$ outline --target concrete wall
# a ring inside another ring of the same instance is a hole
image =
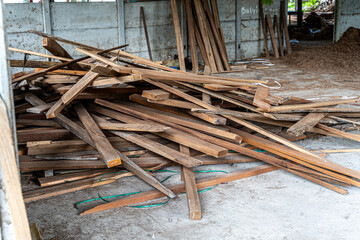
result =
[[[261,53],[264,52],[264,44],[262,31],[260,22],[259,15],[258,1],[248,0],[240,0],[238,19],[239,17],[239,29],[238,33],[239,35],[238,53],[237,58],[240,59],[255,57],[260,56]],[[275,0],[272,6],[264,5],[264,14],[270,14],[272,21],[274,15],[280,16],[280,0]],[[270,41],[268,40],[269,51],[273,50],[272,49]]]
[[[360,1],[358,0],[337,0],[336,5],[336,12],[335,33],[335,41],[338,41],[342,35],[349,27],[353,27],[360,28]]]
[[[49,0],[43,0],[41,4],[32,3],[16,4],[5,4],[5,22],[9,45],[12,47],[46,53],[41,44],[41,38],[35,35],[26,33],[27,30],[33,30],[42,31],[79,42],[104,48],[109,48],[126,42],[131,45],[125,51],[144,57],[148,57],[146,42],[139,10],[142,5],[144,7],[150,42],[154,60],[162,60],[177,53],[169,0],[165,0],[146,2],[112,2],[72,3],[49,2]],[[259,56],[263,49],[262,36],[259,22],[257,1],[249,0],[218,0],[221,25],[223,29],[230,61],[246,58]],[[184,10],[180,6],[179,15],[181,20],[185,51],[185,55],[189,54],[190,50],[187,42],[186,21]],[[265,5],[265,13],[278,14],[280,0],[275,0],[271,7]],[[79,56],[72,46],[61,44],[74,56]],[[23,54],[11,52],[10,59],[23,59]],[[32,56],[29,58],[35,60],[40,58]]]

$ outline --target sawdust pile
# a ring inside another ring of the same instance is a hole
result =
[[[347,30],[336,44],[316,45],[294,45],[293,48],[294,52],[290,55],[288,55],[281,59],[281,63],[307,71],[311,71],[323,73],[335,73],[349,75],[356,75],[360,74],[360,29],[351,27]]]

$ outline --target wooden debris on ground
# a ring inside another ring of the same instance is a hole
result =
[[[35,32],[44,37],[44,45],[61,63],[47,64],[34,61],[27,68],[46,67],[39,72],[15,74],[13,83],[17,125],[20,171],[24,173],[54,170],[67,172],[39,178],[40,188],[22,193],[26,201],[33,201],[106,184],[110,184],[123,177],[137,176],[153,187],[152,191],[141,193],[95,207],[82,214],[87,214],[167,196],[173,198],[177,193],[186,192],[190,219],[197,220],[203,216],[198,193],[199,189],[272,171],[282,169],[339,193],[347,194],[346,186],[360,186],[360,173],[327,160],[315,152],[300,147],[294,141],[316,135],[332,136],[360,141],[359,135],[342,131],[339,127],[359,123],[359,109],[347,104],[357,102],[359,98],[341,100],[312,102],[301,98],[284,98],[270,94],[270,89],[258,84],[266,84],[265,80],[230,78],[222,75],[212,76],[180,71],[114,48],[105,50],[49,35]],[[216,1],[211,1],[211,6],[184,0],[188,16],[195,14],[193,24],[196,24],[194,36],[200,35],[205,52],[212,71],[220,69],[213,54],[214,46],[222,57],[222,32],[218,25]],[[269,164],[241,171],[198,180],[194,170],[201,165],[243,163],[257,161]],[[154,178],[155,171],[169,166],[182,170],[184,184],[167,186]],[[86,56],[75,60],[58,45],[58,41],[77,46],[77,50]],[[222,67],[226,69],[223,59],[219,57]],[[215,40],[216,45],[210,43]]]

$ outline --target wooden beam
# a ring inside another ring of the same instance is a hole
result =
[[[196,13],[199,27],[200,33],[202,37],[202,41],[204,46],[206,55],[209,62],[212,73],[214,73],[218,72],[217,66],[215,61],[213,52],[209,37],[208,36],[208,30],[206,24],[206,17],[200,0],[195,0],[194,3]]]
[[[287,2],[286,0],[282,0],[280,3],[280,10],[281,18],[283,22],[284,29],[285,41],[287,54],[291,54],[292,53],[292,49],[291,47],[289,34],[288,29],[287,17],[285,3],[287,4]]]
[[[142,96],[151,100],[156,101],[168,99],[170,98],[170,94],[167,92],[160,89],[155,89],[153,90],[145,90],[142,92]]]
[[[197,188],[196,183],[194,172],[192,168],[184,167],[186,166],[181,166],[181,170],[184,182],[187,199],[190,220],[201,220],[201,208],[200,201]],[[182,145],[178,145],[180,146],[180,152],[181,152],[190,156],[190,149],[187,147]]]
[[[178,10],[176,0],[170,0],[172,15],[175,33],[176,40],[178,53],[179,62],[180,66],[180,70],[186,72],[185,60],[184,55],[183,46],[183,42],[181,33],[180,20],[179,22]]]
[[[182,132],[174,128],[172,128],[163,133],[154,133],[159,136],[178,143],[215,157],[219,157],[227,155],[227,149],[223,148],[199,139],[188,134]],[[143,123],[144,121],[129,116],[112,110],[98,107],[92,107],[92,110],[104,115],[124,122],[131,123]],[[117,105],[100,99],[96,99],[94,103],[119,111],[124,111],[124,108],[118,108]]]
[[[269,50],[268,47],[267,37],[266,24],[264,15],[263,6],[262,0],[258,0],[259,2],[259,12],[261,25],[262,29],[264,45],[265,51],[267,58],[271,57],[270,56]]]
[[[274,23],[277,34],[279,49],[280,55],[281,57],[284,56],[284,51],[282,41],[282,37],[280,27],[280,23],[277,15],[274,15]]]
[[[42,45],[42,46],[52,54],[55,56],[63,57],[69,59],[74,60],[68,52],[54,40],[47,38],[43,38]],[[67,68],[74,70],[83,70],[81,66],[79,64],[75,63],[67,66],[69,67]],[[60,60],[60,61],[65,62],[67,62],[68,61],[64,61]]]
[[[275,58],[279,58],[279,54],[277,45],[276,40],[274,29],[271,19],[270,14],[266,14],[266,18],[267,22],[270,35],[273,48],[274,54],[275,54]]]
[[[303,118],[288,129],[287,132],[296,135],[294,136],[299,136],[303,134],[308,131],[312,130],[314,126],[318,123],[325,117],[326,117],[327,113],[310,113]]]
[[[359,98],[354,98],[356,99],[346,99],[330,101],[318,102],[308,103],[302,104],[286,105],[273,107],[268,111],[271,112],[290,111],[295,110],[299,110],[313,108],[330,106],[334,106],[339,104],[343,104],[356,102],[360,100]],[[336,111],[336,108],[333,108],[334,111]]]
[[[7,198],[6,202],[8,202],[9,211],[5,211],[11,215],[6,218],[10,220],[14,230],[14,236],[17,239],[31,239],[29,225],[24,202],[21,191],[21,187],[20,178],[16,161],[15,151],[14,144],[12,136],[12,132],[10,128],[7,108],[3,100],[0,97],[0,120],[1,124],[0,133],[1,136],[0,141],[0,152],[1,156],[0,161],[1,179],[2,183],[1,186],[4,187],[2,190],[5,194],[1,194],[2,198]],[[6,238],[10,236],[2,236]],[[2,221],[6,221],[3,218]]]
[[[199,165],[203,165],[201,161],[174,150],[164,145],[160,144],[155,141],[148,139],[147,138],[137,134],[133,133],[127,133],[116,131],[112,131],[114,134],[134,143],[170,160],[185,166],[190,167],[194,167]]]
[[[48,187],[44,187],[39,189],[28,191],[23,193],[23,195],[25,202],[29,202],[47,198],[64,194],[81,190],[100,186],[112,183],[119,179],[123,177],[132,176],[133,174],[129,172],[124,173],[118,173],[110,174],[105,177],[101,176],[95,177],[95,179],[88,179],[80,180],[73,182],[69,182],[62,184]]]
[[[146,21],[144,10],[144,9],[141,5],[140,10],[140,14],[143,22],[143,26],[146,40],[148,50],[149,58],[152,62],[153,60],[151,50],[149,37],[148,35]]]
[[[266,165],[256,167],[252,168],[215,177],[198,180],[196,185],[198,189],[209,187],[219,184],[237,180],[249,177],[254,176],[273,171],[278,169],[277,167]],[[164,195],[157,191],[148,191],[130,196],[113,202],[100,205],[83,212],[79,215],[84,215],[88,214],[102,211],[138,203],[164,197]],[[185,184],[179,184],[168,187],[178,194],[185,191]]]
[[[193,72],[196,74],[198,74],[199,70],[199,62],[196,44],[195,34],[194,23],[194,19],[191,6],[190,0],[184,0],[184,8],[185,6],[187,25],[188,35],[190,46],[191,55]]]
[[[113,167],[121,164],[121,158],[116,150],[107,139],[99,127],[96,123],[82,104],[78,104],[73,107],[83,125],[92,139],[94,143],[96,148],[100,154],[107,167]]]

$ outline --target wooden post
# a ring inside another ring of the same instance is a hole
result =
[[[279,54],[277,45],[276,41],[275,34],[273,26],[270,15],[271,14],[267,14],[266,17],[267,22],[272,44],[274,53],[276,58],[279,58]]]
[[[178,10],[176,0],[170,0],[172,13],[174,27],[177,45],[178,55],[180,67],[180,70],[185,72],[186,70],[184,55],[183,46],[183,42],[181,33],[180,22],[178,14]]]
[[[265,52],[268,59],[270,56],[269,50],[268,48],[267,37],[267,33],[266,28],[264,15],[263,8],[262,0],[259,0],[259,12],[260,18],[262,29],[264,41],[264,44]]]
[[[302,0],[297,0],[297,24],[299,28],[300,26],[301,28],[303,19],[302,4]]]
[[[149,58],[152,62],[153,60],[151,50],[149,38],[147,30],[146,21],[144,10],[144,8],[142,7],[140,7],[140,13],[143,23],[144,31],[146,39],[147,46],[149,55]]]
[[[4,23],[4,18],[3,11],[4,5],[2,0],[0,0],[0,98],[0,119],[2,124],[1,130],[0,150],[1,154],[0,163],[0,225],[2,239],[31,239],[28,221],[25,207],[21,191],[19,175],[16,158],[17,154],[16,136],[15,131],[14,113],[13,96],[7,59],[7,47]]]
[[[288,26],[286,14],[285,0],[284,0],[282,1],[281,2],[281,7],[280,7],[282,22],[283,20],[284,33],[285,37],[286,49],[287,54],[291,54],[292,52],[290,41],[288,29]]]

